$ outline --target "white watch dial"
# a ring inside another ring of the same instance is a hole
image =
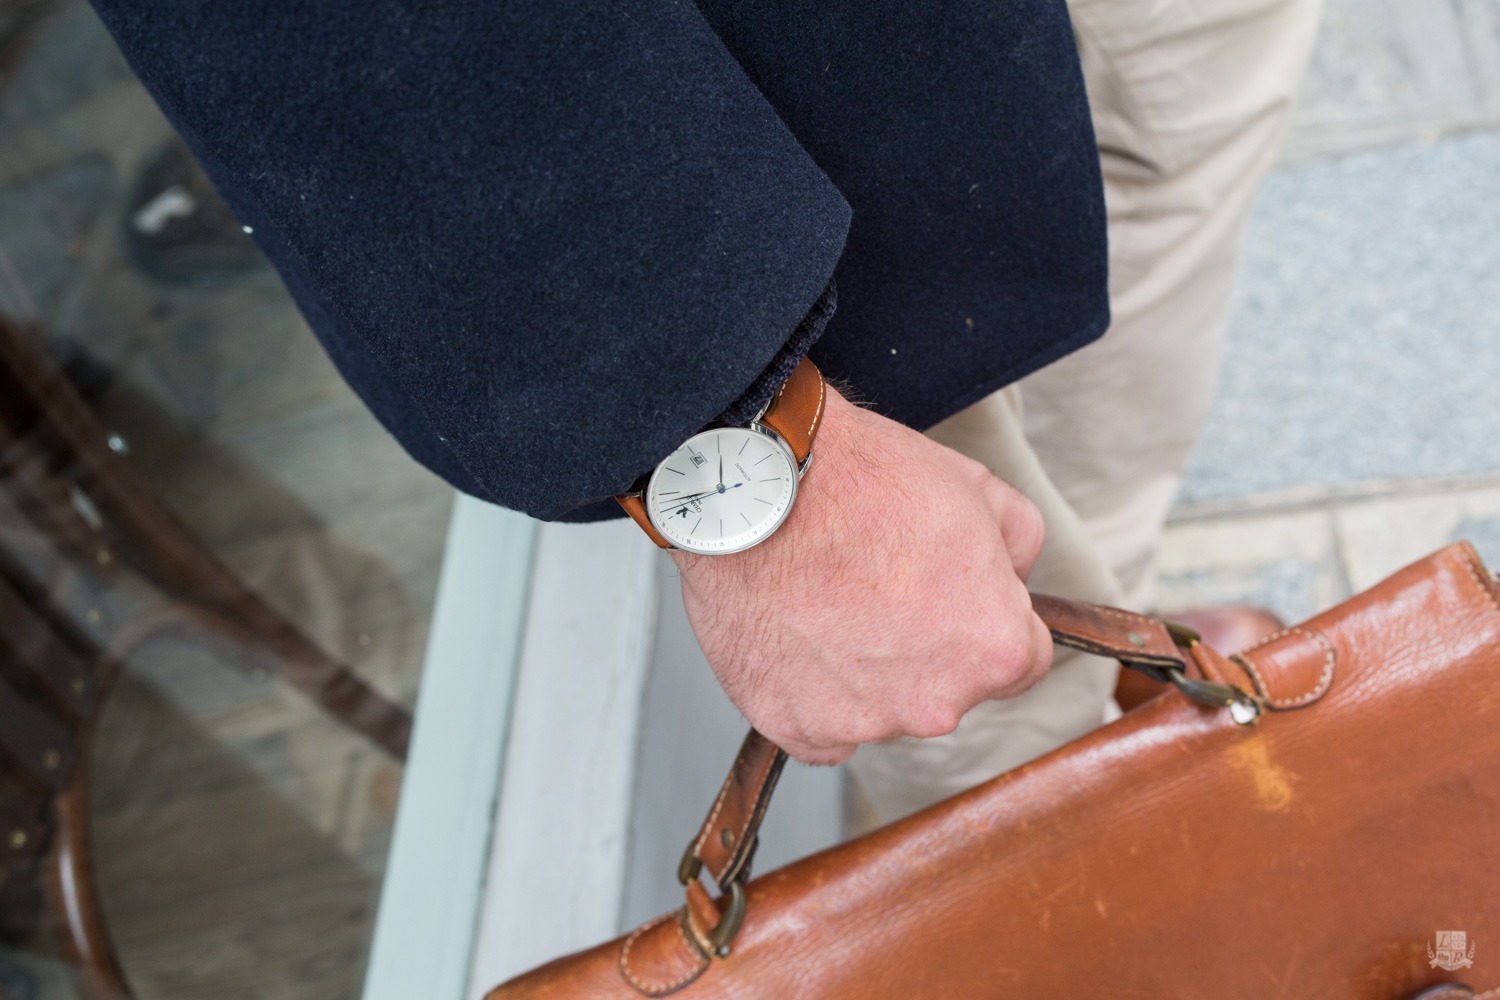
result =
[[[789,512],[796,492],[798,475],[794,457],[780,439],[764,431],[734,427],[699,432],[656,467],[644,496],[648,517],[659,532],[678,548],[707,555],[737,552],[758,543],[778,527]]]

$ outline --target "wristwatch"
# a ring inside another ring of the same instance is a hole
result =
[[[812,445],[825,408],[826,386],[815,364],[804,358],[772,400],[747,426],[711,428],[693,435],[655,468],[642,489],[615,497],[658,546],[711,555],[742,551],[767,539],[784,523],[794,503],[799,481],[810,465]]]

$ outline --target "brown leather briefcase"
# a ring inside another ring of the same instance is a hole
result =
[[[488,1000],[655,997],[804,999],[829,998],[1266,998],[1393,1000],[1500,995],[1500,590],[1468,545],[1459,543],[1409,567],[1357,598],[1226,658],[1180,627],[1125,612],[1039,597],[1036,606],[1060,643],[1116,657],[1176,687],[1112,723],[1034,762],[886,828],[748,881],[756,833],[785,756],[753,731],[681,867],[687,905],[613,942],[550,963],[493,990]]]

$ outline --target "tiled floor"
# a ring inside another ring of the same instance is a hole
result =
[[[1470,538],[1493,567],[1500,568],[1500,317],[1500,51],[1500,2],[1481,0],[1436,4],[1415,0],[1328,0],[1325,26],[1284,163],[1271,176],[1253,211],[1222,397],[1196,453],[1164,546],[1158,606],[1168,609],[1221,601],[1261,601],[1293,620],[1304,618],[1456,538]]]
[[[1289,621],[1300,620],[1373,585],[1396,570],[1460,538],[1472,542],[1492,569],[1500,567],[1500,478],[1499,474],[1462,480],[1433,479],[1371,485],[1371,489],[1320,497],[1291,493],[1246,498],[1205,507],[1180,509],[1168,533],[1162,556],[1161,606],[1167,608],[1246,601],[1271,607]]]

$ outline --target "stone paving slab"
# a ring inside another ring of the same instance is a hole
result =
[[[1355,591],[1368,588],[1395,570],[1447,544],[1460,539],[1472,541],[1491,570],[1500,568],[1500,488],[1455,494],[1445,493],[1378,500],[1346,505],[1334,511],[1333,524],[1348,581]]]
[[[1375,479],[1414,479],[1500,472],[1500,164],[1500,131],[1449,138],[1436,144],[1372,151],[1332,161],[1284,166],[1270,177],[1252,213],[1222,395],[1190,466],[1182,498],[1188,502],[1241,497],[1312,484],[1349,484]]]
[[[1284,510],[1247,509],[1238,513],[1222,512],[1176,522],[1169,527],[1161,554],[1162,575],[1156,605],[1164,610],[1207,604],[1253,603],[1268,607],[1290,622],[1300,621],[1376,583],[1402,567],[1456,540],[1470,540],[1491,570],[1500,569],[1500,479],[1489,485],[1462,490],[1438,489],[1401,495],[1360,497]]]
[[[1291,621],[1306,618],[1455,539],[1468,538],[1493,568],[1500,564],[1500,269],[1500,0],[1327,0],[1325,23],[1282,164],[1269,178],[1252,215],[1223,391],[1192,464],[1163,546],[1157,608],[1247,602],[1264,604]]]

